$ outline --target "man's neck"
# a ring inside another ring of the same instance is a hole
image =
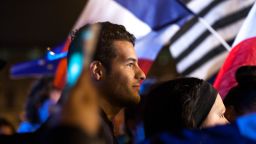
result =
[[[100,104],[100,107],[104,112],[109,120],[112,121],[113,119],[119,112],[122,108],[120,107],[115,106],[110,103],[107,101],[107,100],[103,99],[98,100],[100,101],[99,106]]]

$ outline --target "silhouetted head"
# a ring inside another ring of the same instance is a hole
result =
[[[237,69],[235,76],[237,83],[237,85],[230,90],[224,100],[224,103],[227,109],[226,116],[230,121],[234,121],[237,117],[248,113],[256,112],[256,66],[243,66]]]
[[[158,133],[167,131],[168,132],[176,132],[184,128],[197,128],[213,126],[218,124],[222,124],[227,123],[226,119],[223,117],[225,110],[225,108],[220,97],[215,89],[208,83],[200,79],[194,78],[178,78],[180,79],[171,80],[160,84],[155,87],[145,98],[144,123],[146,136],[149,137]]]

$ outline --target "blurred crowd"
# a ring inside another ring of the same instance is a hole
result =
[[[138,59],[134,49],[135,42],[135,37],[122,26],[108,22],[103,22],[94,24],[87,24],[75,32],[72,36],[72,41],[69,48],[68,56],[68,73],[66,86],[62,89],[57,88],[53,83],[54,77],[43,77],[35,82],[28,93],[26,102],[24,105],[25,111],[24,118],[17,129],[6,119],[0,117],[0,143],[70,143],[74,144],[91,143],[121,144],[142,143],[242,143],[256,143],[256,66],[250,65],[243,66],[238,69],[235,75],[237,85],[231,89],[225,97],[220,95],[218,92],[211,84],[204,80],[191,77],[181,77],[163,82],[158,82],[154,80],[148,79],[138,64]],[[76,66],[79,71],[72,70]]]

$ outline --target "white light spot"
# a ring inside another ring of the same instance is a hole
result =
[[[55,54],[53,51],[49,51],[50,56],[51,55],[55,55]]]

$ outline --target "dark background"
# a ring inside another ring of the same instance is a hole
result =
[[[29,78],[13,79],[10,77],[9,70],[12,64],[18,63],[35,59],[42,57],[46,52],[46,47],[53,47],[64,41],[86,3],[86,0],[13,0],[2,0],[0,3],[0,54],[0,58],[6,61],[5,67],[0,72],[0,115],[10,120],[17,126],[19,118],[23,111],[26,96],[33,82],[36,78]]]

